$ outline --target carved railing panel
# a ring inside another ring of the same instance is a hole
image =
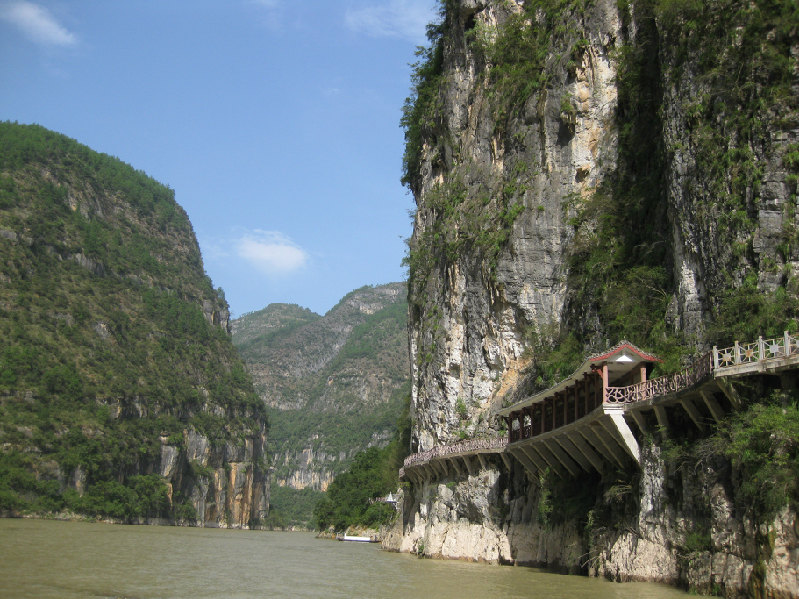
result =
[[[685,369],[677,373],[656,378],[624,387],[607,387],[606,403],[616,405],[633,403],[671,394],[692,386],[709,376],[712,370],[711,353],[709,352],[696,360]]]
[[[759,338],[756,342],[744,344],[736,343],[731,347],[720,349],[714,347],[713,352],[715,369],[730,367],[772,359],[785,358],[799,354],[799,337],[790,334],[786,331],[783,336],[770,339]]]

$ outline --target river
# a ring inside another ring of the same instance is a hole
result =
[[[557,575],[534,569],[425,559],[382,551],[377,544],[317,540],[312,534],[148,526],[128,526],[93,523],[18,519],[0,519],[0,597],[5,598],[210,598],[336,598],[341,597],[399,599],[430,597],[437,599],[503,598],[578,599],[669,599],[687,596],[681,591],[660,585],[637,583],[618,584],[586,577]]]

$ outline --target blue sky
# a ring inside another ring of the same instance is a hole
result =
[[[223,288],[235,316],[276,302],[296,303],[322,314],[346,293],[361,286],[402,280],[405,275],[401,262],[411,227],[412,198],[399,182],[404,141],[398,119],[410,85],[410,68],[416,47],[425,43],[425,25],[435,18],[437,0],[0,0],[0,120],[36,123],[65,134],[98,151],[114,155],[174,189],[177,200],[188,213],[201,246],[206,270],[216,286]]]

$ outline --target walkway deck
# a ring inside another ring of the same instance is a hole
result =
[[[640,461],[640,448],[632,427],[633,423],[641,433],[646,433],[654,422],[666,432],[669,427],[668,409],[680,408],[700,431],[722,419],[728,410],[740,407],[740,401],[730,381],[739,378],[766,374],[781,375],[799,368],[799,337],[786,332],[781,338],[765,339],[721,349],[715,348],[678,373],[647,380],[643,365],[640,372],[640,382],[622,386],[609,386],[607,363],[600,360],[619,353],[619,362],[632,362],[631,356],[640,358],[641,364],[653,358],[624,342],[605,354],[590,358],[570,377],[549,390],[498,412],[508,422],[508,435],[496,438],[465,440],[407,456],[399,477],[417,482],[444,476],[452,469],[471,474],[485,466],[487,455],[498,455],[509,469],[509,456],[514,456],[532,475],[547,468],[561,476],[575,476],[593,470],[601,473],[607,464],[623,467],[631,460]]]

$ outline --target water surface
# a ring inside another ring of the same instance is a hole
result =
[[[168,527],[128,526],[37,520],[0,519],[0,597],[35,598],[121,597],[128,598],[248,598],[253,597],[410,599],[421,596],[436,599],[537,598],[546,599],[684,599],[687,594],[667,586],[638,583],[618,584],[586,577],[557,575],[528,568],[425,559],[382,551],[379,545],[318,540],[311,534]]]

